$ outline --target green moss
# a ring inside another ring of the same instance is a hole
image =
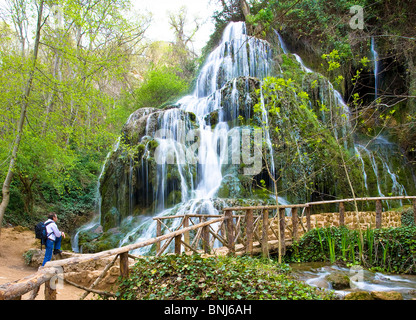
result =
[[[355,292],[352,292],[346,295],[344,299],[345,300],[374,300],[374,299],[371,294],[371,293],[364,291],[359,291]]]

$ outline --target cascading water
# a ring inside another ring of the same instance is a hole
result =
[[[357,142],[353,142],[353,148],[358,159],[359,158],[365,189],[368,193],[362,196],[394,196],[407,195],[406,189],[392,168],[391,158],[395,156],[400,156],[398,151],[393,151],[395,145],[382,136],[378,136],[371,141],[369,148]],[[350,113],[349,108],[338,91],[334,89],[332,84],[328,81],[328,92],[330,107],[335,106],[341,110],[340,113],[344,121],[337,127],[341,127],[340,131],[334,130],[334,134],[336,138],[344,137],[348,136],[350,129],[349,123]],[[376,50],[374,38],[371,38],[371,50],[373,57],[375,85],[375,100],[378,96],[379,57]],[[376,182],[376,187],[377,193],[372,193],[368,184],[368,172],[371,172]],[[284,54],[290,54],[282,37],[276,30],[275,32],[279,41],[280,46]],[[305,66],[302,60],[297,54],[293,54],[304,72],[311,73],[313,71]],[[324,122],[330,122],[333,127],[336,127],[330,119],[325,119],[326,115],[322,111],[322,118]],[[344,138],[344,149],[349,149],[347,139]],[[389,209],[392,207],[390,201],[386,201]],[[369,160],[370,166],[365,162],[365,158]],[[323,96],[321,98],[321,104],[324,105]],[[333,98],[336,101],[332,102]],[[399,201],[402,206],[402,201]]]
[[[371,50],[373,58],[374,79],[375,91],[375,100],[377,100],[378,96],[378,85],[379,79],[378,81],[379,69],[379,58],[377,50],[376,52],[374,37],[372,37],[371,40]]]
[[[232,187],[232,183],[241,179],[241,171],[248,172],[250,179],[261,172],[250,170],[248,163],[256,167],[257,155],[251,156],[251,146],[254,126],[263,126],[263,131],[259,143],[265,142],[271,166],[271,172],[275,172],[275,160],[278,155],[273,153],[272,138],[268,128],[271,120],[264,106],[264,98],[250,94],[257,88],[262,93],[261,86],[252,85],[268,76],[278,69],[272,55],[273,50],[267,41],[248,36],[244,22],[232,22],[225,29],[220,44],[213,50],[202,67],[192,94],[182,98],[173,106],[166,109],[147,108],[138,110],[131,115],[124,127],[122,136],[123,146],[129,145],[130,149],[116,148],[103,168],[106,173],[102,179],[100,199],[104,199],[103,217],[99,220],[105,231],[110,230],[116,226],[127,228],[122,231],[112,231],[122,233],[118,246],[145,240],[156,235],[156,223],[152,218],[170,215],[182,215],[191,213],[206,214],[219,214],[219,207],[224,206],[229,198],[218,194]],[[345,150],[353,149],[361,156],[361,165],[366,188],[370,185],[368,163],[363,155],[368,155],[369,159],[375,159],[371,152],[352,141],[350,135],[349,110],[341,95],[323,75],[319,79],[319,93],[317,97],[323,110],[317,112],[323,124],[338,139],[343,139]],[[298,166],[308,166],[311,160],[298,143],[302,138],[294,127],[287,135],[296,142]],[[395,192],[401,192],[399,180],[395,175],[387,160],[384,169],[374,168],[390,174]],[[315,72],[306,67],[300,57],[296,53],[293,57],[299,64],[299,70],[314,76]],[[254,99],[258,99],[263,107],[261,114],[253,115]],[[276,32],[284,54],[290,55],[280,35]],[[150,246],[134,252],[143,255],[150,252]],[[176,229],[181,219],[174,219],[169,228]],[[288,200],[279,197],[279,203],[287,204]],[[248,119],[242,126],[239,121],[240,117]],[[260,171],[262,170],[262,158],[260,153]],[[134,154],[140,154],[133,162]],[[230,151],[229,144],[232,140]]]
[[[172,214],[199,213],[217,214],[218,210],[214,206],[212,200],[215,196],[222,182],[223,176],[222,169],[227,159],[224,149],[218,150],[218,145],[225,149],[222,139],[230,135],[231,129],[228,124],[228,118],[237,119],[239,115],[239,94],[236,88],[236,77],[255,77],[261,79],[269,75],[272,63],[271,49],[267,42],[247,35],[245,24],[242,21],[228,24],[225,30],[220,44],[208,57],[197,79],[195,89],[192,95],[184,97],[177,102],[181,110],[195,114],[197,119],[199,141],[197,162],[198,172],[195,187],[187,185],[183,168],[177,159],[184,156],[184,151],[176,147],[181,139],[178,134],[186,135],[188,131],[179,125],[179,116],[175,119],[166,116],[181,112],[177,109],[172,109],[161,118],[159,128],[174,132],[172,139],[158,138],[160,153],[158,175],[160,181],[158,190],[159,206],[156,210],[158,217]],[[165,184],[167,172],[167,158],[171,153],[168,148],[174,149],[176,161],[170,161],[179,166],[182,199],[181,203],[171,208],[166,209],[162,207],[164,199],[160,198],[166,189]],[[147,219],[126,235],[120,243],[122,245],[130,241],[132,237],[140,230],[147,230],[135,242],[155,235],[155,224]],[[231,95],[231,115],[226,114],[221,107],[221,91],[229,81],[233,81],[233,89]],[[214,129],[206,119],[207,115],[218,110],[218,121]],[[136,253],[146,254],[150,248],[145,248]],[[185,196],[190,193],[190,198]]]
[[[378,136],[371,141],[365,146],[359,143],[355,143],[355,150],[357,157],[361,160],[363,174],[365,179],[365,184],[367,191],[369,191],[368,180],[370,174],[376,182],[376,188],[378,193],[373,195],[382,197],[387,196],[407,196],[407,192],[405,186],[398,180],[400,180],[398,176],[394,171],[392,164],[392,159],[394,154],[398,154],[397,146],[389,141],[384,136]],[[367,158],[371,165],[371,168],[366,169],[365,162]],[[386,206],[390,209],[392,205],[388,200]],[[400,200],[399,202],[400,206],[404,203]]]
[[[334,265],[329,265],[325,263],[315,262],[313,263],[291,264],[292,269],[296,275],[298,279],[305,281],[309,285],[320,288],[324,290],[333,290],[338,297],[342,299],[348,294],[355,291],[378,292],[387,292],[392,291],[401,293],[404,300],[411,300],[415,298],[416,288],[416,275],[395,275],[369,271],[357,266],[349,268],[341,267]],[[335,291],[327,277],[331,274],[335,274],[342,275],[350,279],[349,284],[347,289],[339,290]]]
[[[74,252],[80,252],[78,241],[79,241],[79,236],[81,232],[90,230],[99,226],[101,222],[101,206],[102,198],[100,192],[100,182],[105,170],[106,164],[112,152],[116,151],[119,147],[120,143],[120,137],[113,147],[113,150],[108,153],[105,160],[98,178],[97,182],[95,200],[95,205],[97,213],[91,221],[80,228],[77,231],[71,239],[71,247]]]

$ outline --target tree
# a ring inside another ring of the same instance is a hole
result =
[[[130,74],[135,55],[142,51],[141,42],[148,23],[147,19],[136,15],[134,24],[129,18],[130,2],[123,0],[102,1],[90,0],[85,1],[67,0],[55,4],[41,1],[44,17],[34,43],[25,50],[36,56],[35,62],[26,63],[29,57],[23,56],[8,43],[21,43],[19,23],[13,24],[17,30],[13,33],[7,27],[0,29],[8,36],[7,41],[0,41],[0,45],[8,50],[1,51],[0,70],[1,102],[0,106],[3,116],[0,122],[0,134],[2,141],[0,148],[0,164],[12,160],[8,175],[0,165],[0,176],[5,175],[2,216],[7,206],[10,184],[14,176],[19,178],[17,184],[24,199],[26,213],[31,213],[34,199],[33,187],[40,193],[40,186],[46,184],[60,196],[69,195],[75,188],[79,193],[96,179],[93,173],[99,170],[100,163],[107,150],[113,143],[122,123],[130,112],[118,102],[124,91],[129,89],[126,84],[136,81]],[[20,114],[14,102],[19,100],[22,94],[18,91],[26,82],[30,81],[30,90],[25,92]],[[9,11],[14,12],[17,1],[9,1]],[[32,8],[26,0],[28,10]],[[30,16],[30,11],[26,11],[25,15]],[[11,18],[4,23],[12,22]],[[85,159],[89,159],[86,166]]]
[[[5,211],[9,203],[10,197],[10,185],[13,178],[16,161],[18,155],[20,143],[22,138],[23,130],[33,83],[35,69],[37,65],[41,30],[44,23],[43,18],[44,0],[41,0],[38,7],[37,18],[36,36],[34,45],[34,49],[32,59],[32,65],[29,71],[27,83],[22,97],[20,117],[17,129],[17,132],[12,151],[8,171],[3,184],[2,193],[2,201],[0,205],[0,232]]]
[[[188,83],[176,74],[181,70],[178,68],[166,66],[155,67],[148,72],[144,81],[134,94],[139,107],[158,107],[168,102],[172,102],[172,99],[179,97],[188,89]]]
[[[194,74],[196,67],[195,63],[197,56],[192,47],[194,37],[200,27],[199,21],[195,18],[193,21],[191,29],[189,33],[185,30],[187,27],[187,12],[186,7],[181,7],[180,11],[173,13],[168,13],[169,23],[175,34],[175,41],[172,50],[174,56],[177,60],[177,64],[182,71],[181,77],[185,79],[190,82]]]

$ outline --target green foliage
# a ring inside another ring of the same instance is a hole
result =
[[[263,260],[246,256],[242,257],[209,257],[205,258],[199,255],[183,255],[165,255],[161,257],[146,257],[141,259],[131,270],[129,278],[122,281],[116,294],[118,299],[132,300],[139,299],[178,299],[185,300],[189,299],[220,300],[238,300],[242,299],[251,300],[275,299],[282,300],[331,299],[330,295],[293,279],[290,275],[288,266],[278,264],[272,260]]]
[[[414,210],[410,208],[407,209],[406,209],[402,212],[401,221],[402,225],[405,226],[415,226],[414,215]]]
[[[162,66],[153,69],[149,71],[143,84],[135,91],[135,99],[139,105],[139,107],[159,107],[164,104],[169,102],[173,102],[174,99],[182,95],[188,88],[188,83],[179,77],[177,73],[182,71],[179,68]]]
[[[282,21],[285,27],[291,30],[300,37],[302,36],[315,39],[318,46],[320,46],[321,52],[329,52],[335,49],[339,52],[340,58],[343,61],[352,57],[352,52],[348,37],[353,31],[349,26],[349,19],[353,16],[348,12],[352,6],[357,5],[366,6],[367,0],[356,1],[338,0],[329,2],[320,0],[308,0],[302,1],[291,0],[287,1],[278,1],[280,2],[270,1],[269,7],[274,11],[276,15],[282,16]],[[284,15],[280,14],[283,12],[287,13]],[[370,17],[366,15],[366,20]]]
[[[80,210],[84,211],[92,209],[93,190],[99,168],[108,150],[112,145],[131,109],[125,98],[124,84],[130,68],[132,47],[138,42],[146,24],[140,15],[129,21],[130,0],[114,0],[102,2],[64,0],[59,2],[62,23],[59,27],[52,18],[45,20],[42,30],[40,52],[35,71],[24,127],[24,132],[17,157],[11,202],[5,217],[9,223],[32,221],[24,214],[43,214],[52,209],[68,214],[68,223]],[[0,177],[3,182],[7,172],[11,149],[14,141],[22,103],[22,93],[27,81],[29,67],[32,63],[30,50],[22,50],[19,45],[18,30],[13,31],[7,24],[13,25],[11,21],[6,21],[0,28],[2,35],[0,41],[0,110],[2,116],[0,123]],[[45,7],[45,15],[55,16],[48,3]],[[33,7],[28,5],[26,15],[36,14]],[[9,7],[12,19],[16,8]],[[29,31],[33,20],[27,19]],[[16,205],[20,201],[24,203],[20,206]]]
[[[363,237],[361,238],[357,230],[350,230],[345,227],[317,228],[308,232],[295,244],[286,257],[288,261],[298,262],[321,261],[329,261],[333,263],[337,261],[342,261],[345,263],[360,263],[366,267],[387,272],[416,274],[416,228],[413,226],[404,226],[399,228],[369,229],[363,232]]]

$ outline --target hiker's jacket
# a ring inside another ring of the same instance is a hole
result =
[[[58,228],[56,224],[53,220],[49,219],[44,223],[53,222],[46,225],[46,231],[49,239],[53,241],[55,241],[57,237],[61,237],[61,232]]]

